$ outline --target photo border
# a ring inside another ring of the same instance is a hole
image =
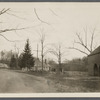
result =
[[[11,92],[11,94],[2,93],[4,94],[0,94],[0,100],[12,100],[10,99],[15,100],[100,100],[100,93],[83,93],[84,95],[79,94],[81,93],[74,93],[70,95],[70,93],[62,93],[65,94],[69,94],[69,96],[64,95],[64,96],[57,95],[60,93],[57,93],[53,98],[52,95],[54,93],[49,93],[49,97],[48,94],[48,93],[43,94],[45,93],[39,93],[40,96],[38,98],[38,95],[36,95],[37,93],[34,94],[34,96],[33,98],[33,94],[29,93],[32,95],[27,96],[26,97],[24,93],[19,93],[18,95],[14,94],[14,96]],[[81,3],[88,2],[100,2],[100,0],[0,0],[0,2],[76,2],[74,3],[79,2],[83,2]],[[46,95],[45,97],[43,96]],[[99,95],[96,95],[97,94]]]

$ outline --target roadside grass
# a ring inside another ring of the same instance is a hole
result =
[[[59,92],[100,92],[100,79],[98,80],[92,80],[92,82],[90,78],[90,80],[78,79],[75,80],[71,79],[61,79],[57,82],[56,80],[56,87],[57,87]]]
[[[49,80],[49,82],[50,84],[48,85],[53,85],[57,92],[76,92],[74,93],[78,92],[76,93],[80,92],[78,93],[89,92],[100,92],[100,77],[94,77],[88,76],[88,73],[87,72],[71,71],[67,71],[65,74],[57,73],[43,72],[42,74],[38,72],[27,72],[33,75],[44,77],[48,80]]]
[[[84,92],[100,92],[100,77],[92,77],[85,75],[87,76],[84,76],[84,72],[83,71],[83,75],[79,76],[80,75],[76,76],[78,75],[74,76],[76,75],[72,76],[74,75],[71,76],[71,74],[69,77],[65,75],[58,75],[57,77],[57,75],[51,79],[54,81],[55,81],[56,86],[55,84],[56,89],[57,87],[57,92],[81,92],[79,93]],[[76,73],[81,73],[79,72],[78,72]],[[72,71],[71,73],[73,73]]]

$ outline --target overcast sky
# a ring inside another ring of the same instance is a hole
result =
[[[39,39],[39,32],[41,35],[41,29],[43,30],[46,36],[45,44],[52,43],[59,44],[57,43],[62,43],[62,47],[65,48],[74,46],[73,45],[73,41],[77,39],[75,35],[76,32],[80,32],[82,35],[83,38],[84,36],[83,28],[84,30],[84,28],[88,30],[88,41],[89,41],[91,34],[90,34],[94,27],[95,29],[96,27],[95,38],[95,43],[98,47],[100,43],[100,3],[0,3],[0,10],[2,10],[4,8],[10,8],[9,14],[6,13],[0,16],[0,29],[13,28],[23,28],[27,27],[26,29],[18,31],[9,32],[1,33],[5,36],[10,40],[20,40],[20,42],[16,42],[16,47],[19,48],[20,52],[24,49],[25,41],[28,37],[30,39],[30,43],[32,48],[32,53],[36,56],[36,52],[34,51],[33,50],[36,50],[37,42],[39,45],[39,50],[41,50],[40,46],[41,47]],[[0,37],[0,51],[3,50],[15,50],[14,47],[15,43],[6,41],[3,37]],[[64,57],[64,59],[68,59],[68,60],[85,56],[85,55],[75,50],[70,50],[66,49],[66,53]],[[34,11],[34,7],[35,8],[38,15],[41,20],[45,22],[43,22],[39,21]],[[49,55],[45,56],[48,58],[52,58],[54,56]],[[84,49],[79,46],[77,46],[78,48],[82,49]]]

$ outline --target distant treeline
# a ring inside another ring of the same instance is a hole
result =
[[[62,64],[62,66],[63,66],[65,71],[87,71],[88,61],[87,57],[83,57],[82,59],[78,58],[68,61],[67,62]]]
[[[29,40],[27,40],[25,46],[25,47],[23,51],[19,56],[18,53],[10,51],[9,52],[5,51],[1,51],[1,56],[0,63],[3,63],[8,65],[9,67],[9,68],[13,69],[17,69],[28,68],[26,69],[30,70],[32,66],[33,68],[35,63],[33,55],[31,53],[31,48],[29,42]],[[87,57],[83,57],[82,59],[78,58],[73,59],[69,61],[68,60],[62,63],[61,62],[61,67],[62,67],[64,71],[87,71],[88,60]],[[49,60],[48,63],[51,67],[51,71],[56,71],[59,65],[54,61],[53,60]]]

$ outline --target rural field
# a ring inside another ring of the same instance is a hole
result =
[[[41,74],[37,72],[38,73],[34,72],[24,72],[16,70],[12,71],[14,70],[3,69],[0,69],[0,93],[56,93],[63,92],[61,93],[66,92],[66,93],[69,92],[81,92],[79,93],[84,92],[100,92],[100,77],[88,77],[87,75],[84,77],[78,75],[74,76],[68,75],[70,76],[66,75],[61,75],[50,73],[43,73]],[[77,71],[76,73],[78,73]]]

